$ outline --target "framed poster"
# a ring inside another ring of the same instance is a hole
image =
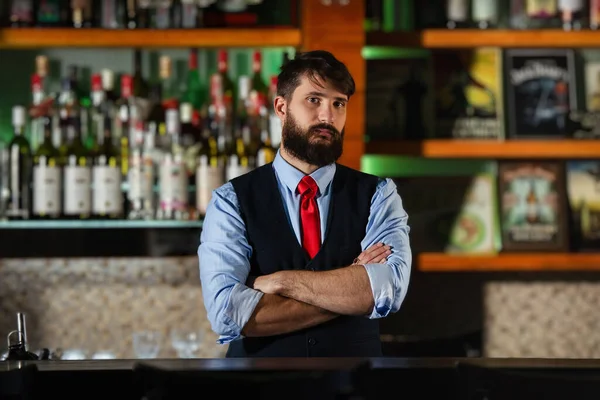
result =
[[[563,163],[548,161],[535,162],[525,161],[501,161],[498,165],[498,185],[503,251],[569,251],[566,193]]]

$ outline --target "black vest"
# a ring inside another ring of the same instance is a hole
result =
[[[231,181],[237,195],[247,232],[247,238],[253,250],[251,261],[251,275],[258,276],[273,273],[279,270],[301,270],[310,269],[314,271],[326,270],[350,265],[355,257],[361,253],[361,241],[365,235],[372,197],[376,189],[378,178],[337,164],[332,186],[332,192],[325,239],[317,255],[311,260],[297,239],[288,221],[272,164],[268,164]],[[227,357],[372,357],[381,356],[381,345],[379,337],[379,322],[364,317],[341,316],[320,325],[283,335],[245,338],[230,343]]]

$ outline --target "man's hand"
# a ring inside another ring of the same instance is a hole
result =
[[[271,294],[279,294],[283,288],[283,284],[280,279],[282,275],[277,273],[255,277],[248,277],[247,286],[264,293]],[[391,254],[390,247],[381,243],[377,243],[360,253],[360,255],[354,259],[353,264],[385,263],[387,256]]]
[[[391,253],[390,246],[384,244],[380,242],[373,245],[368,248],[359,254],[359,256],[354,259],[353,264],[359,264],[361,265],[375,263],[385,263],[388,257]]]

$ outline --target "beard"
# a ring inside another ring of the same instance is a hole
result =
[[[306,163],[320,167],[336,162],[341,156],[343,152],[343,146],[344,128],[340,133],[336,128],[329,124],[322,123],[311,126],[306,131],[301,128],[295,119],[288,110],[282,130],[282,139],[283,147],[294,157]],[[323,139],[311,140],[320,135],[319,130],[327,130],[331,136],[329,140]]]

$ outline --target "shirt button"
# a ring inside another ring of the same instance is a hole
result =
[[[316,343],[316,339],[312,338],[310,338],[309,337],[308,342],[311,345],[315,345]]]

